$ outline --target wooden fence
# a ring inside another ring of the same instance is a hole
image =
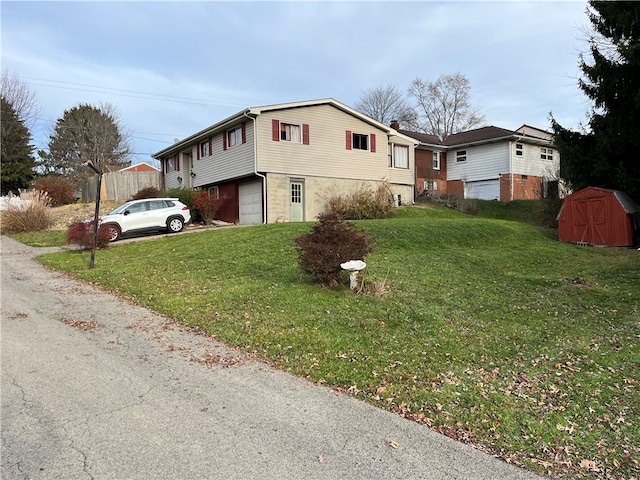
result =
[[[163,177],[162,172],[118,172],[104,173],[102,177],[101,199],[112,201],[125,201],[129,200],[137,193],[144,188],[153,187],[159,190],[163,190]],[[98,179],[94,176],[86,180],[82,187],[82,199],[83,203],[96,202],[97,184]]]

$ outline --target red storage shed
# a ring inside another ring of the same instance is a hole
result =
[[[611,246],[632,246],[640,233],[640,208],[625,192],[594,187],[587,187],[566,197],[558,217],[559,241],[581,244]]]

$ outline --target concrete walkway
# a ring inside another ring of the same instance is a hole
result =
[[[192,479],[536,479],[536,476],[402,418],[282,372],[225,347],[207,337],[197,335],[152,312],[40,266],[32,257],[47,249],[32,249],[3,236],[1,240],[1,479],[6,480],[23,479]]]

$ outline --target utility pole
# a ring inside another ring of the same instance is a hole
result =
[[[96,201],[93,225],[93,240],[91,246],[91,253],[90,264],[89,268],[92,269],[95,263],[95,255],[97,243],[98,236],[99,214],[100,197],[101,193],[102,172],[90,161],[87,161],[82,164],[91,169],[97,176],[97,186]]]

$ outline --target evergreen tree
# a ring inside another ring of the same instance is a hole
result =
[[[64,112],[63,116],[57,120],[54,131],[50,137],[48,153],[39,152],[41,159],[41,167],[44,172],[62,175],[77,186],[88,176],[93,174],[82,164],[88,160],[103,171],[107,165],[121,165],[126,166],[130,164],[129,156],[130,150],[128,140],[119,124],[117,116],[113,107],[106,105],[95,107],[88,104],[81,104]]]
[[[35,176],[34,168],[36,164],[33,155],[34,146],[30,145],[31,135],[28,129],[11,104],[2,95],[1,98],[0,157],[0,191],[3,196],[11,191],[17,195],[19,189],[27,189]]]
[[[594,186],[623,190],[640,202],[640,3],[628,1],[589,1],[588,16],[595,32],[589,40],[591,59],[580,56],[580,67],[584,75],[578,86],[594,102],[587,127],[584,132],[576,132],[564,128],[552,118],[556,146],[560,152],[561,174],[575,190],[589,186]]]

